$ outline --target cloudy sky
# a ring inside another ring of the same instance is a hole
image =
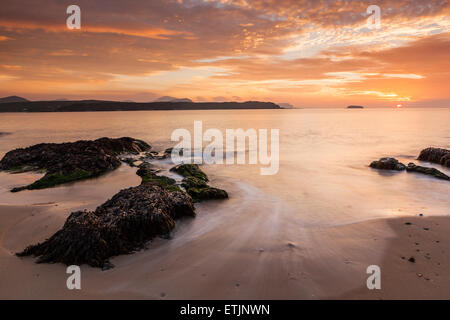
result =
[[[0,12],[0,96],[17,95],[32,99],[103,99],[149,101],[163,95],[202,101],[238,101],[257,100],[290,103],[298,107],[339,107],[351,104],[363,104],[369,106],[392,106],[400,103],[406,106],[450,106],[450,0],[335,1],[321,0],[126,0],[70,0],[2,0]],[[66,27],[66,8],[75,3],[81,8],[81,30],[71,30]],[[367,28],[367,7],[374,4],[381,8],[381,29]]]

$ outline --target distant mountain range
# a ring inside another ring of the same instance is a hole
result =
[[[189,99],[179,99],[171,97],[161,97],[158,101],[143,103],[124,101],[87,100],[73,101],[65,100],[53,101],[29,101],[23,98],[14,96],[12,97],[0,98],[0,112],[77,112],[100,111],[130,111],[153,110],[203,110],[226,109],[280,109],[280,105],[270,102],[249,101],[240,103],[238,102],[205,102],[199,103],[193,102]]]
[[[157,99],[153,101],[156,102],[194,102],[190,99],[186,98],[180,98],[182,99],[172,97],[170,96],[163,96]]]
[[[6,97],[0,98],[0,103],[5,103],[22,102],[26,102],[30,101],[26,99],[18,96],[10,96]]]

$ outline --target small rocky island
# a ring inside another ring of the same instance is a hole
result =
[[[397,160],[397,159],[389,157],[385,157],[373,162],[369,165],[371,168],[383,170],[389,170],[413,172],[429,175],[439,179],[446,180],[450,180],[450,177],[442,172],[435,168],[420,166],[410,162],[407,166]],[[435,148],[431,147],[421,151],[421,152],[417,160],[430,162],[440,164],[446,167],[450,167],[450,150],[439,148]]]
[[[79,265],[84,264],[105,269],[113,267],[109,261],[111,257],[132,252],[144,248],[149,241],[158,236],[167,237],[174,228],[176,219],[196,216],[194,202],[216,199],[227,199],[227,191],[211,187],[207,184],[208,178],[197,164],[181,164],[170,169],[183,177],[181,184],[177,184],[175,179],[157,174],[157,170],[149,162],[141,162],[136,173],[142,178],[141,185],[122,190],[94,211],[80,211],[72,212],[61,229],[44,242],[29,246],[17,255],[21,257],[30,255],[38,257],[37,263],[63,263],[67,265]],[[126,137],[117,139],[103,138],[92,141],[79,141],[71,143],[53,144],[41,144],[8,152],[0,162],[0,170],[6,170],[13,173],[37,170],[46,170],[45,176],[31,185],[11,190],[15,192],[26,189],[30,190],[51,187],[65,183],[93,177],[117,168],[124,162],[134,167],[133,161],[123,155],[138,155],[142,153],[149,155],[157,155],[145,141]],[[168,156],[168,148],[164,154]]]
[[[364,106],[356,105],[351,105],[346,107],[348,108],[346,109],[364,109]]]

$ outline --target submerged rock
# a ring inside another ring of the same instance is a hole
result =
[[[440,164],[447,167],[450,167],[450,150],[439,148],[430,147],[421,151],[420,156],[419,154],[418,160],[430,162]]]
[[[195,202],[199,202],[204,200],[223,199],[229,198],[226,191],[218,188],[210,187],[207,183],[209,180],[205,173],[201,170],[197,164],[182,164],[174,167],[169,170],[179,174],[184,177],[181,184],[186,191],[192,198]]]
[[[170,192],[155,183],[144,183],[139,186],[126,189],[121,191],[94,211],[79,211],[71,213],[63,227],[47,240],[41,243],[27,247],[23,252],[17,253],[18,256],[27,256],[32,255],[38,257],[37,263],[54,263],[59,262],[68,265],[76,265],[87,264],[93,267],[107,268],[111,266],[108,259],[113,256],[130,253],[141,248],[150,240],[157,236],[167,235],[175,226],[175,219],[183,217],[195,217],[195,211],[191,198],[185,193],[181,191]]]
[[[377,161],[373,161],[370,165],[370,167],[377,169],[387,170],[391,170],[402,171],[406,169],[406,166],[402,163],[400,163],[397,159],[393,158],[389,158],[385,157],[387,158],[382,158]]]
[[[409,163],[406,169],[409,172],[415,172],[433,176],[439,179],[448,180],[450,180],[450,177],[446,175],[440,171],[434,168],[419,166],[418,166],[413,163]]]
[[[38,170],[45,170],[46,174],[40,179],[29,185],[13,189],[10,191],[15,192],[27,189],[31,190],[36,189],[42,189],[65,183],[93,177],[100,175],[110,170],[115,169],[120,166],[121,162],[117,155],[124,153],[130,153],[137,154],[151,148],[146,142],[128,137],[118,138],[119,139],[103,138],[92,141],[87,141],[83,140],[70,143],[44,143],[35,145],[30,147],[13,150],[7,153],[0,162],[0,170],[8,170],[14,172],[20,172]]]

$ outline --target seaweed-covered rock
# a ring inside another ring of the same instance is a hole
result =
[[[175,172],[179,174],[184,177],[182,181],[182,185],[195,202],[199,202],[204,200],[223,199],[229,198],[226,191],[221,189],[210,187],[207,183],[209,180],[205,173],[200,169],[198,165],[194,164],[182,164],[171,168],[171,171]]]
[[[194,177],[204,181],[207,182],[209,181],[207,175],[202,171],[201,170],[197,164],[180,164],[170,169],[170,171],[171,171],[175,172],[184,177]]]
[[[447,167],[450,167],[450,150],[439,148],[430,147],[421,151],[420,156],[419,154],[418,160],[430,162],[440,164]]]
[[[390,158],[386,157],[387,158],[382,158],[377,161],[373,161],[370,165],[370,167],[377,169],[387,170],[391,170],[402,171],[406,169],[406,166],[398,161],[398,160],[394,158]]]
[[[87,141],[83,140],[71,143],[44,143],[35,145],[30,147],[13,150],[7,153],[0,162],[0,170],[8,170],[14,172],[20,172],[36,170],[45,170],[46,174],[40,179],[29,185],[13,189],[12,192],[15,192],[27,189],[41,189],[50,187],[65,183],[93,177],[100,175],[110,170],[115,169],[120,166],[121,162],[117,155],[124,153],[131,153],[136,154],[150,149],[151,147],[143,141],[127,137],[117,139],[103,138],[92,141]]]
[[[433,176],[439,179],[446,180],[450,180],[450,177],[446,175],[440,171],[434,168],[419,166],[418,166],[413,163],[409,163],[406,169],[409,172],[415,172]]]
[[[218,188],[210,187],[207,183],[200,179],[193,177],[187,177],[183,179],[182,184],[188,194],[193,198],[194,202],[199,202],[204,200],[223,199],[229,198],[226,191]]]
[[[146,162],[144,162],[137,167],[139,168],[136,173],[136,174],[141,177],[150,176],[156,174],[158,171],[154,166],[153,164]]]
[[[153,183],[158,184],[163,187],[168,189],[170,191],[182,191],[179,187],[174,184],[176,184],[176,180],[166,176],[157,175],[157,170],[155,170],[152,164],[144,162],[140,165],[138,170],[137,170],[136,174],[142,178],[142,183]]]
[[[158,185],[150,183],[144,183],[139,186],[123,190],[92,212],[86,211],[79,211],[71,213],[63,227],[47,240],[41,243],[27,247],[24,251],[17,254],[19,256],[27,256],[31,255],[39,257],[37,263],[52,263],[59,262],[68,265],[76,265],[87,264],[94,267],[106,267],[110,265],[108,259],[113,256],[130,253],[141,248],[154,237],[167,235],[175,226],[175,219],[183,217],[195,217],[195,211],[191,198],[185,193],[180,191],[170,192]]]

